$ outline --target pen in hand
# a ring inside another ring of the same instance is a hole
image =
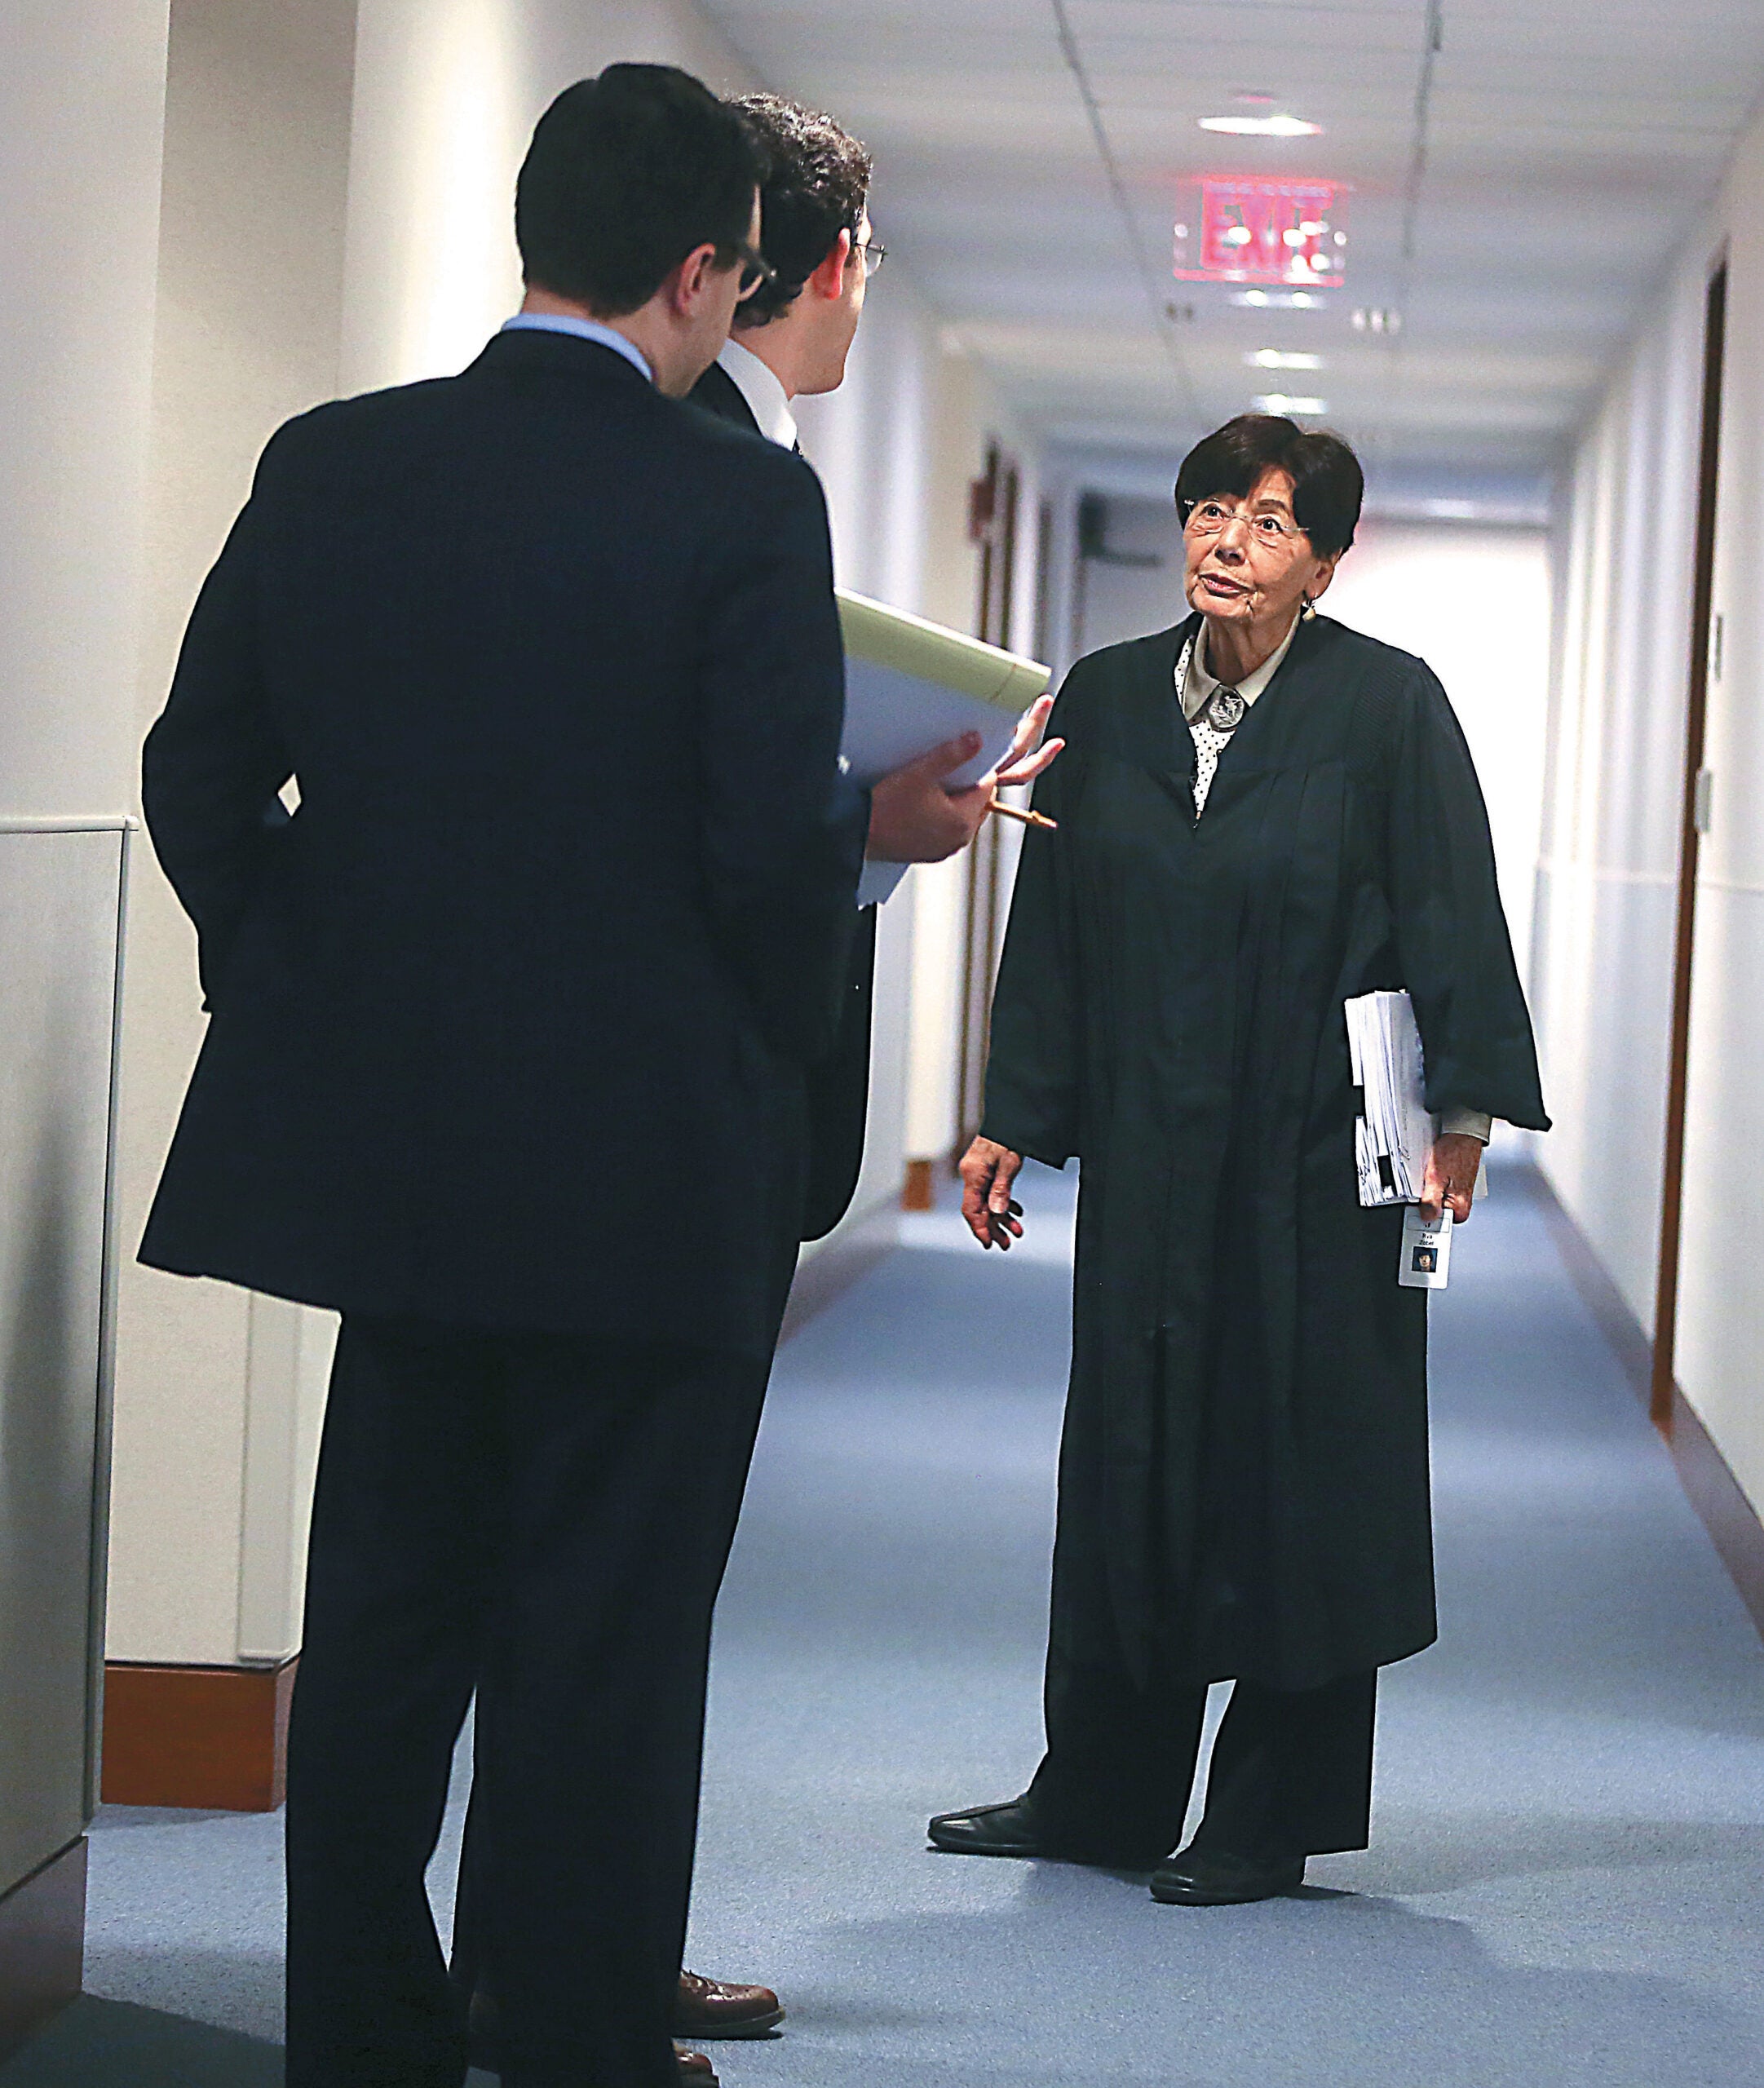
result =
[[[1014,819],[1026,825],[1049,830],[1058,830],[1058,822],[1032,809],[1023,808],[995,798],[989,807],[990,812]]]

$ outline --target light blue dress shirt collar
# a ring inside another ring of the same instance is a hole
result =
[[[501,330],[547,330],[574,335],[609,348],[623,356],[650,383],[654,383],[654,374],[646,357],[628,338],[607,325],[570,315],[521,312],[506,321]]]

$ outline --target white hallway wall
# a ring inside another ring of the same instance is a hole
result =
[[[147,465],[166,11],[165,0],[65,0],[53,7],[7,10],[0,82],[0,187],[8,217],[0,251],[0,814],[23,818],[125,812],[132,767],[134,665],[141,598],[142,497]]]
[[[67,342],[44,343],[38,413],[91,445],[69,463],[98,582],[43,628],[86,634],[45,688],[103,688],[119,708],[99,746],[117,803],[128,801],[140,728],[161,704],[179,630],[274,425],[318,397],[458,369],[519,299],[511,218],[514,176],[534,117],[562,86],[620,58],[681,63],[726,92],[757,82],[691,0],[175,0],[185,33],[172,82],[173,166],[160,284],[152,486],[144,505],[154,227],[159,108],[115,143],[151,152],[105,219],[116,279],[139,291],[131,335],[108,307],[112,422],[69,415]],[[220,1666],[273,1659],[298,1648],[303,1537],[330,1333],[329,1316],[144,1272],[130,1274],[121,1325],[112,1657]],[[989,403],[979,374],[944,347],[900,259],[881,279],[847,390],[805,414],[805,447],[826,472],[842,577],[906,605],[970,621],[975,558],[960,529],[966,479],[979,469]],[[192,938],[145,851],[131,933],[138,953],[126,1033],[124,1245],[132,1248],[201,1032]],[[875,1124],[856,1218],[881,1223],[896,1206],[904,1165],[917,892],[909,887],[887,909],[878,999]],[[136,555],[144,512],[153,548],[139,708],[133,691]],[[19,492],[20,512],[66,518],[76,497],[33,482]],[[117,658],[107,676],[89,658],[92,633],[108,634]],[[35,734],[39,766],[57,728],[46,720]]]
[[[1718,203],[1658,293],[1653,321],[1616,374],[1575,455],[1558,551],[1560,641],[1552,709],[1534,976],[1548,1093],[1559,1127],[1541,1146],[1541,1161],[1650,1336],[1654,1322],[1686,710],[1705,281],[1723,248],[1731,269],[1713,604],[1724,627],[1722,672],[1709,686],[1707,759],[1715,777],[1714,822],[1700,852],[1693,980],[1682,1284],[1674,1369],[1685,1392],[1755,1506],[1764,1509],[1764,1409],[1757,1360],[1764,1347],[1764,1290],[1740,1207],[1745,1159],[1764,1135],[1764,1095],[1757,1075],[1764,1006],[1764,834],[1749,812],[1764,791],[1764,583],[1757,550],[1764,520],[1764,118],[1744,139]]]
[[[828,488],[839,583],[967,632],[975,628],[980,555],[967,533],[968,486],[983,473],[988,443],[996,440],[1021,471],[1011,630],[1019,649],[1027,650],[1033,622],[1037,458],[1034,445],[977,364],[949,339],[913,284],[912,256],[896,249],[873,287],[844,385],[834,395],[798,402],[803,445]],[[957,1060],[967,870],[966,857],[914,870],[883,909],[880,925],[871,1125],[854,1219],[897,1210],[905,1158],[939,1160],[949,1156],[956,1135]],[[886,166],[878,169],[874,205],[878,236],[886,244]]]

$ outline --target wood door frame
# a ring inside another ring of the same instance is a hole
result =
[[[1651,1420],[1664,1436],[1671,1436],[1677,1388],[1674,1365],[1680,1271],[1692,969],[1699,851],[1698,783],[1705,751],[1729,263],[1724,250],[1711,271],[1706,292],[1696,529],[1665,1134],[1650,1407]]]
[[[1002,876],[998,821],[986,821],[967,852],[963,927],[961,1015],[957,1051],[953,1165],[976,1134],[984,1101],[984,1066],[989,1044],[990,1008],[997,956]],[[970,529],[981,550],[975,622],[979,637],[1006,648],[1010,644],[1021,486],[1019,465],[993,440],[987,447],[984,476],[970,488]]]

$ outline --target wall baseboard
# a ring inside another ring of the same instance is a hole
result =
[[[1661,1429],[1682,1484],[1758,1630],[1764,1637],[1764,1524],[1699,1416],[1674,1382],[1669,1421]],[[1507,1176],[1534,1198],[1580,1295],[1616,1354],[1644,1410],[1651,1410],[1653,1389],[1653,1345],[1585,1236],[1540,1169],[1529,1166],[1510,1170]]]
[[[0,1898],[0,2064],[82,1991],[88,1847],[83,1836]]]
[[[906,1176],[901,1199],[902,1209],[913,1212],[929,1212],[935,1208],[937,1162],[926,1157],[908,1160]]]
[[[272,1668],[175,1666],[113,1661],[106,1664],[101,1794],[105,1803],[249,1812],[272,1812],[285,1798],[288,1716],[298,1657]]]
[[[1673,1385],[1671,1419],[1665,1433],[1682,1484],[1761,1635],[1764,1637],[1764,1525],[1711,1436],[1678,1386]]]

